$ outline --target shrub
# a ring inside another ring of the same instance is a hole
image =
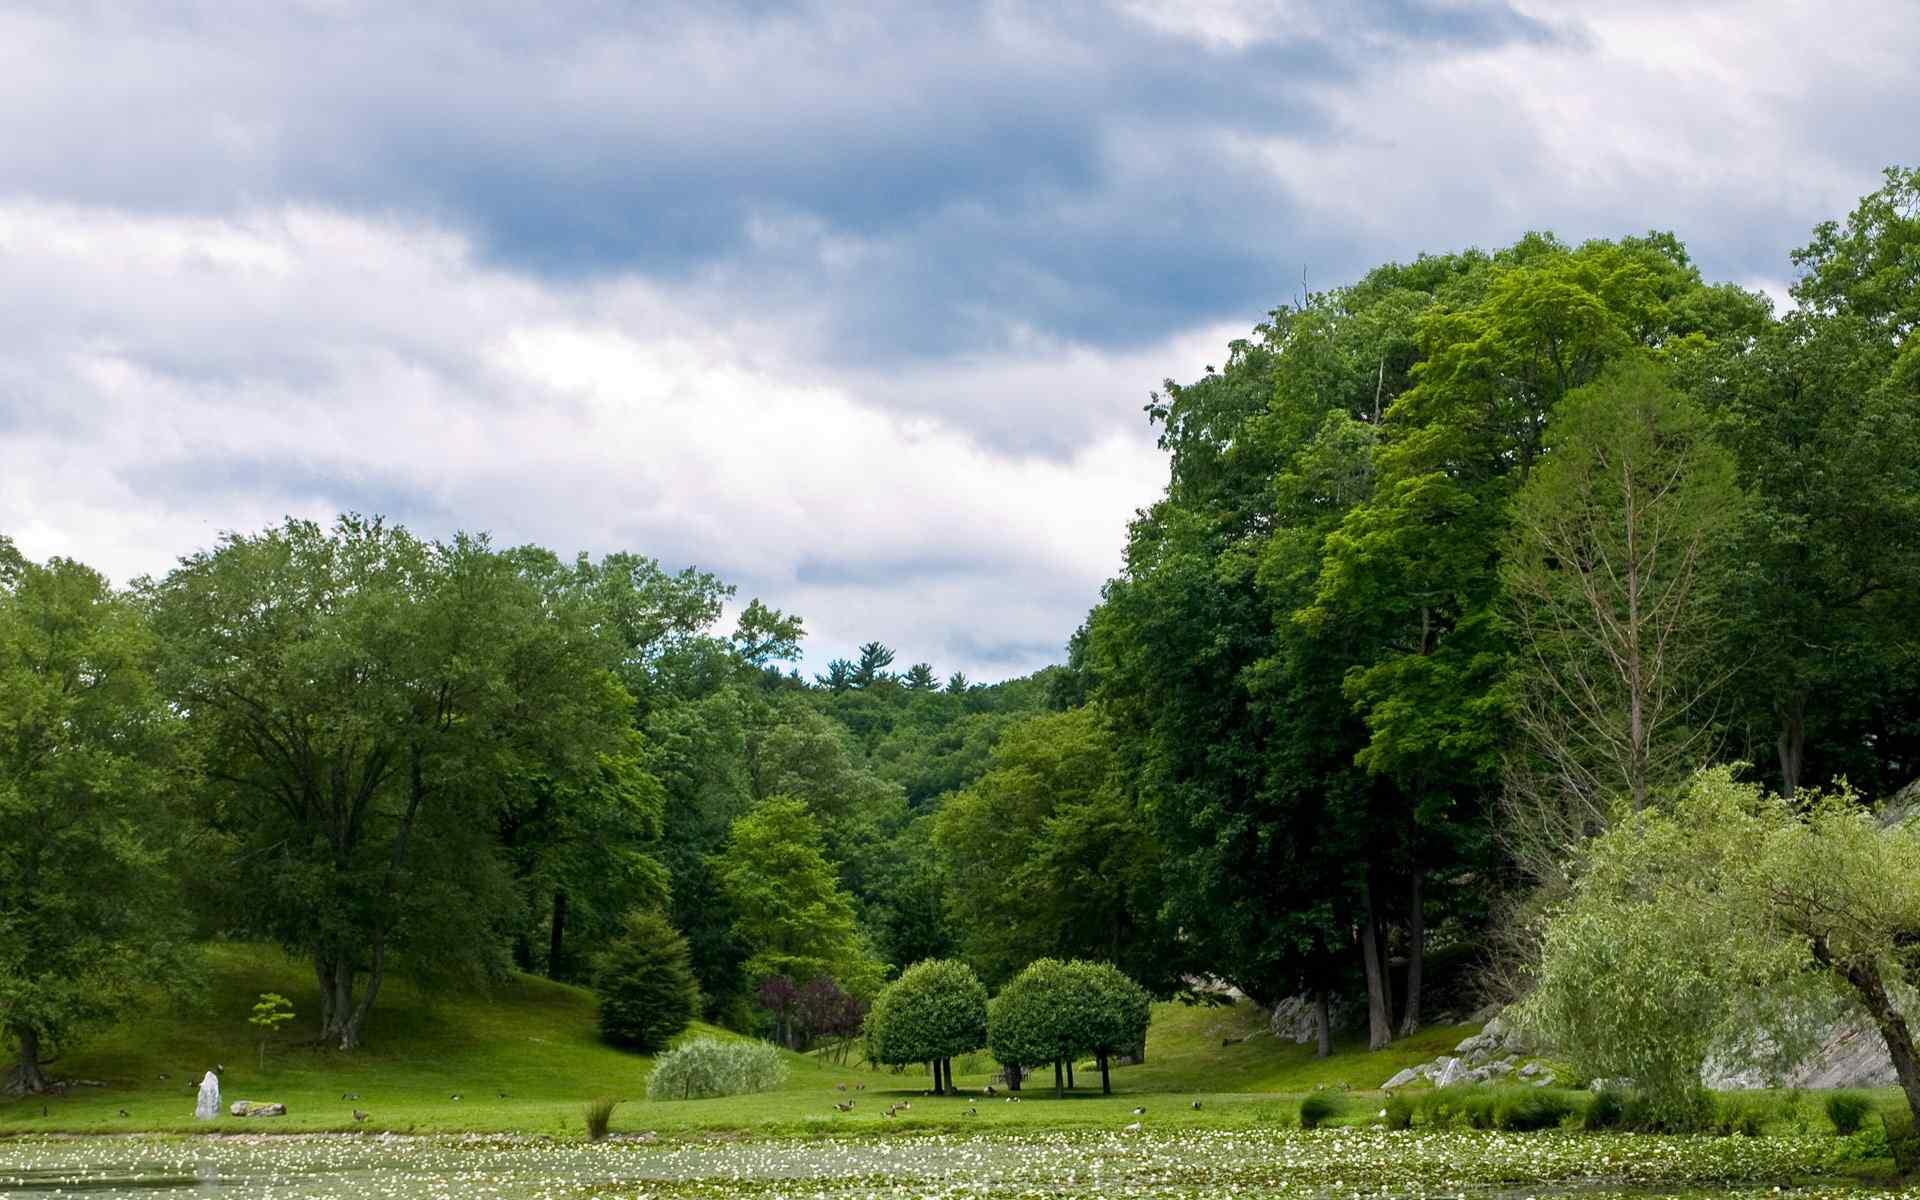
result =
[[[1576,1108],[1574,1101],[1563,1092],[1538,1088],[1509,1088],[1496,1093],[1494,1100],[1494,1125],[1499,1129],[1518,1132],[1528,1132],[1557,1128]]]
[[[1470,1128],[1477,1130],[1494,1129],[1498,1097],[1493,1091],[1476,1088],[1464,1091],[1459,1097],[1458,1111]]]
[[[1903,1109],[1896,1112],[1882,1112],[1881,1117],[1889,1152],[1899,1170],[1904,1174],[1911,1175],[1920,1169],[1920,1132],[1916,1131],[1914,1117],[1910,1111]]]
[[[1336,1118],[1341,1114],[1343,1106],[1336,1094],[1325,1091],[1316,1091],[1303,1098],[1299,1107],[1299,1123],[1301,1128],[1307,1130],[1316,1129],[1325,1123]]]
[[[585,1106],[583,1112],[584,1121],[590,1140],[595,1141],[603,1140],[607,1135],[611,1115],[619,1102],[616,1098],[602,1097],[588,1102]]]
[[[763,1092],[778,1087],[787,1077],[787,1066],[776,1047],[764,1041],[723,1041],[711,1038],[697,1038],[660,1056],[648,1080],[647,1093],[651,1100],[693,1099]]]
[[[1873,1107],[1869,1099],[1856,1093],[1846,1092],[1835,1092],[1827,1098],[1825,1104],[1826,1113],[1837,1134],[1847,1136],[1859,1132]]]
[[[1583,1127],[1590,1131],[1619,1129],[1625,1122],[1625,1098],[1614,1089],[1608,1088],[1594,1094],[1588,1102],[1582,1120]]]
[[[1394,1130],[1408,1130],[1411,1126],[1415,1109],[1412,1102],[1404,1096],[1394,1094],[1386,1103],[1383,1115],[1387,1128]]]
[[[1718,1098],[1715,1132],[1723,1136],[1759,1137],[1763,1131],[1769,1115],[1769,1107],[1762,1098],[1729,1095]]]
[[[622,935],[597,959],[594,983],[600,1000],[599,1025],[603,1037],[615,1044],[648,1053],[659,1049],[690,1025],[699,1003],[697,983],[691,970],[688,946],[684,938],[659,913],[631,913],[625,920]]]

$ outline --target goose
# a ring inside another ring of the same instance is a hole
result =
[[[355,1108],[352,1112],[353,1119],[357,1122],[363,1122],[367,1119],[369,1115],[366,1111]]]
[[[839,1111],[845,1113],[851,1112],[854,1106],[852,1101],[841,1103],[835,1103],[834,1108]]]
[[[1194,1100],[1191,1105],[1192,1109],[1197,1111],[1202,1108],[1202,1103],[1198,1100]]]
[[[129,1111],[121,1107],[118,1111],[118,1116],[122,1118],[126,1118],[130,1116]]]
[[[1144,1106],[1136,1106],[1131,1110],[1133,1115],[1139,1116],[1145,1114],[1147,1110]]]

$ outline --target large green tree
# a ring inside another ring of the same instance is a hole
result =
[[[734,932],[747,952],[744,969],[756,981],[779,975],[791,979],[832,978],[857,997],[871,996],[878,988],[883,968],[874,960],[855,918],[853,905],[825,854],[818,823],[801,800],[776,796],[763,802],[733,823],[725,850],[716,863],[716,875],[735,915]]]
[[[208,819],[231,845],[230,885],[247,900],[228,909],[235,931],[272,936],[312,962],[320,989],[320,1035],[345,1050],[357,1047],[389,966],[398,959],[420,969],[467,970],[496,966],[517,899],[495,836],[500,812],[528,778],[586,779],[623,751],[629,738],[631,700],[614,673],[618,655],[592,608],[546,589],[479,537],[429,544],[382,520],[344,517],[330,529],[296,519],[256,535],[230,534],[145,588],[164,653],[161,681],[204,738],[210,782]]]
[[[953,1090],[951,1058],[973,1051],[987,1042],[988,998],[986,989],[968,966],[953,960],[930,960],[914,964],[879,994],[866,1017],[867,1054],[871,1061],[892,1066],[923,1062],[931,1065],[935,1095]]]
[[[152,681],[155,643],[139,607],[88,567],[64,558],[31,564],[0,536],[0,1031],[16,1046],[16,1062],[4,1080],[6,1092],[38,1092],[48,1085],[43,1062],[86,1028],[111,1020],[152,984],[179,986],[189,978],[191,962],[174,856],[181,842],[178,797],[192,782],[179,717]]]

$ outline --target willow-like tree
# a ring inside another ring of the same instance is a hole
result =
[[[347,1051],[358,1046],[388,970],[398,958],[416,967],[466,971],[503,967],[504,925],[516,906],[510,872],[496,840],[498,815],[526,778],[587,779],[628,746],[631,700],[613,672],[619,653],[592,606],[544,589],[480,537],[430,544],[385,521],[348,516],[329,529],[296,519],[255,535],[230,534],[146,588],[164,651],[161,681],[207,746],[210,826],[227,840],[231,884],[249,899],[228,916],[236,933],[273,937],[312,962],[320,990],[320,1036]]]

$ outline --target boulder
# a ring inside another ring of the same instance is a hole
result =
[[[1435,1088],[1443,1088],[1465,1081],[1468,1071],[1460,1059],[1456,1057],[1443,1059],[1439,1072],[1433,1077]]]
[[[1407,1068],[1398,1072],[1381,1086],[1383,1090],[1389,1090],[1405,1086],[1414,1082],[1420,1077],[1420,1072],[1414,1068]]]
[[[234,1117],[276,1117],[286,1115],[286,1106],[282,1103],[257,1103],[242,1100],[234,1102],[229,1110]]]
[[[1530,1063],[1520,1069],[1518,1073],[1521,1078],[1531,1078],[1540,1073],[1542,1069],[1538,1063]]]

